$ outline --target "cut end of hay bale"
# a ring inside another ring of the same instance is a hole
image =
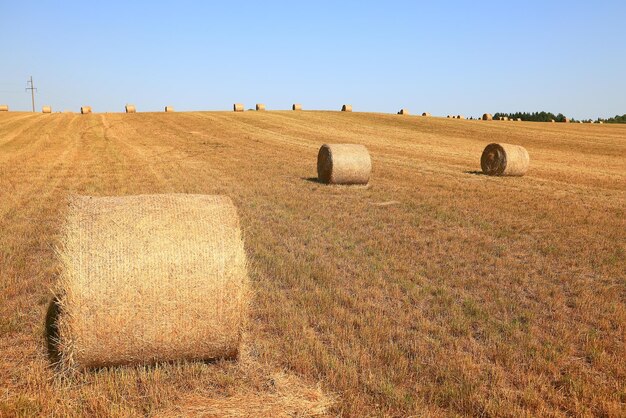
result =
[[[527,172],[529,165],[529,154],[523,146],[500,143],[491,143],[485,148],[481,156],[481,165],[482,171],[486,174],[494,176],[522,176]]]
[[[325,144],[319,149],[317,163],[318,181],[328,184],[363,185],[369,182],[372,167],[370,155],[366,147],[358,144]]]
[[[121,365],[149,364],[164,361],[234,358],[238,355],[248,300],[248,283],[245,254],[236,210],[230,198],[223,196],[167,194],[115,197],[75,197],[70,202],[59,258],[61,272],[56,292],[60,309],[58,320],[58,351],[61,365],[68,370]]]
[[[126,106],[125,104],[125,112],[128,113],[136,113],[136,108],[135,106],[131,104],[127,104]]]
[[[244,110],[244,105],[240,103],[235,103],[233,106],[233,111],[236,112],[243,112]]]
[[[346,104],[345,103],[342,107],[341,111],[346,112],[352,112],[352,105]]]
[[[302,105],[300,104],[293,104],[292,106],[292,110],[295,111],[301,111],[302,109]]]
[[[257,103],[256,106],[256,111],[265,111],[266,109],[266,108],[265,104]]]
[[[484,115],[483,113],[482,120],[487,121],[493,120],[493,116],[491,114],[487,113],[485,113]]]
[[[8,112],[9,110],[9,106],[7,105],[0,105],[0,111],[4,112]]]
[[[51,106],[43,106],[42,109],[42,113],[46,114],[50,114],[52,111],[52,110]]]
[[[165,106],[164,111],[167,112],[173,112],[175,111],[173,107],[174,106]]]

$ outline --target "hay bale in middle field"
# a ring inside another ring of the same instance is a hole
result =
[[[295,111],[301,111],[302,109],[302,105],[300,104],[293,104],[292,106],[292,110]]]
[[[266,109],[266,108],[265,104],[257,103],[255,108],[257,112],[258,111],[265,111]]]
[[[43,106],[42,109],[42,113],[47,114],[51,114],[52,112],[52,110],[51,106]]]
[[[120,365],[149,364],[164,361],[234,358],[238,356],[248,304],[248,280],[245,254],[236,209],[229,197],[223,196],[167,194],[114,197],[75,197],[70,202],[62,245],[59,253],[61,272],[57,289],[56,348],[61,364],[65,369],[74,370]]]
[[[493,120],[493,116],[491,114],[487,113],[485,113],[484,115],[483,113],[482,120],[486,121],[490,121]]]
[[[352,112],[352,105],[346,104],[345,103],[342,107],[341,111],[346,112]]]
[[[371,159],[368,151],[365,146],[357,144],[325,144],[319,149],[317,163],[318,181],[329,184],[368,184],[371,171]]]
[[[236,112],[243,112],[244,110],[244,105],[240,103],[235,103],[233,106],[233,111]]]
[[[529,155],[526,149],[521,146],[502,143],[493,143],[486,146],[481,156],[481,168],[485,174],[497,176],[523,176],[529,168]]]
[[[126,104],[128,105],[125,105],[125,112],[128,113],[136,113],[136,109],[134,105],[130,104]]]
[[[174,112],[174,108],[171,106],[165,106],[164,111],[167,112]]]
[[[0,105],[0,111],[4,112],[8,112],[9,110],[9,106],[7,105]]]
[[[90,106],[82,106],[80,110],[81,110],[81,114],[85,114],[92,113],[92,110]]]
[[[431,117],[431,114],[429,112],[425,112],[421,114],[423,115],[421,116],[426,117]]]
[[[466,119],[464,115],[457,115],[457,117],[455,118],[459,119],[464,120]]]

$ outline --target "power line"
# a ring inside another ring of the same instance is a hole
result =
[[[32,76],[30,76],[30,80],[27,80],[27,86],[25,90],[31,90],[32,106],[32,111],[35,112],[35,102],[34,93],[37,89],[34,86],[34,84]]]

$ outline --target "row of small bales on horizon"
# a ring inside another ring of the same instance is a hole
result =
[[[496,117],[486,112],[481,118],[474,119],[470,118],[472,120],[482,120],[519,121],[524,121],[520,118],[511,118],[504,116]],[[233,105],[233,112],[244,112],[245,108],[243,104],[237,103]],[[131,104],[127,104],[125,107],[125,113],[136,113],[137,111],[135,106]],[[81,114],[88,114],[93,112],[91,106],[81,106],[80,111]],[[257,103],[255,109],[248,109],[250,110],[263,111],[267,110],[265,104]],[[466,120],[467,118],[463,115],[447,115],[447,118],[452,119]],[[341,109],[342,112],[352,112],[352,106],[348,104],[344,104]],[[47,114],[52,113],[52,106],[42,106],[42,113]],[[292,104],[292,111],[301,111],[303,109],[301,104]],[[409,111],[404,107],[397,112],[398,115],[410,115]],[[176,111],[172,106],[164,106],[164,112],[168,113]],[[9,112],[9,105],[0,105],[0,112]],[[432,115],[427,112],[422,113],[422,117],[431,117]],[[585,123],[592,123],[603,124],[602,121],[595,122],[591,120]],[[570,123],[570,118],[564,118],[563,123]],[[66,110],[62,113],[73,113],[72,111]],[[557,122],[553,119],[549,122],[555,123]],[[579,121],[578,123],[583,123],[583,121]]]
[[[319,150],[317,163],[318,179],[323,184],[364,185],[369,183],[371,171],[371,160],[369,152],[364,145],[354,144],[324,144]],[[481,156],[481,168],[485,174],[495,176],[522,176],[528,171],[530,159],[527,151],[523,146],[501,143],[491,143],[485,148]],[[513,119],[504,116],[495,118],[490,113],[485,113],[479,120],[523,121],[521,118]],[[244,112],[244,105],[236,102],[233,106],[233,112]],[[80,114],[92,114],[92,106],[81,106]],[[125,113],[136,113],[136,107],[128,103],[125,107]],[[341,109],[342,112],[352,112],[352,105],[344,104]],[[302,104],[292,104],[292,111],[303,111]],[[464,115],[448,115],[447,118],[465,120]],[[256,104],[256,111],[266,111],[265,104]],[[51,106],[43,106],[42,113],[52,113]],[[165,105],[164,111],[167,113],[174,112],[174,107]],[[397,112],[398,115],[409,115],[409,111],[404,108]],[[8,105],[0,105],[0,111],[8,111]],[[423,112],[422,117],[431,117],[431,113]],[[570,123],[569,118],[564,118],[563,123]],[[555,119],[550,121],[555,124]],[[63,113],[72,113],[67,111]]]

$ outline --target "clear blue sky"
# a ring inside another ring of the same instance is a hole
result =
[[[179,110],[229,110],[235,101],[252,108],[256,102],[266,103],[269,109],[288,109],[293,102],[302,103],[305,109],[338,109],[344,103],[351,103],[356,111],[395,112],[403,106],[416,113],[480,115],[485,112],[548,110],[577,118],[606,117],[626,113],[626,1],[522,1],[518,2],[438,1],[284,1],[193,2],[177,1],[40,2],[0,0],[0,103],[7,103],[15,110],[30,110],[30,97],[24,90],[27,77],[33,75],[38,92],[37,108],[50,103],[54,110],[75,109],[86,103],[96,112],[122,111],[125,103],[134,103],[139,111],[160,110],[167,104]]]

